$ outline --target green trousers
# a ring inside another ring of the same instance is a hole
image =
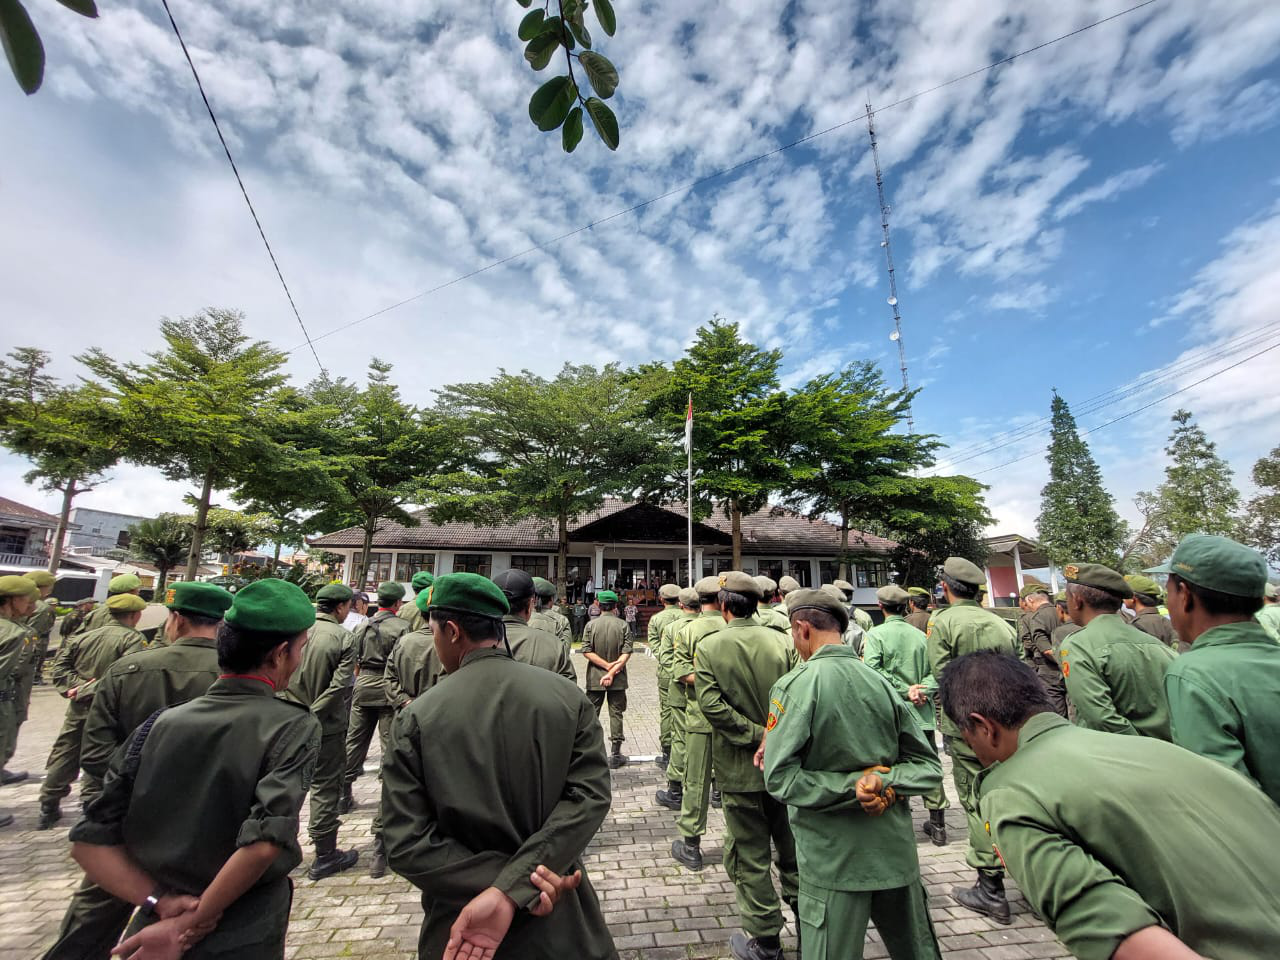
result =
[[[945,810],[949,808],[950,803],[941,780],[938,787],[922,796],[926,810]],[[925,731],[936,756],[939,752],[937,730],[927,730]]]
[[[776,936],[784,926],[781,906],[771,878],[771,851],[776,857],[784,899],[793,900],[798,896],[798,873],[794,842],[785,806],[763,791],[742,793],[724,791],[722,795],[726,830],[723,862],[729,878],[734,884],[739,915],[743,929],[751,937]]]
[[[353,703],[351,707],[345,746],[346,762],[345,783],[353,783],[362,773],[375,728],[378,732],[383,756],[388,753],[391,724],[394,718],[394,708],[389,705],[374,704],[364,705]]]
[[[672,726],[671,711],[667,699],[667,694],[670,678],[660,673],[657,678],[657,688],[659,709],[660,731],[660,744],[663,751],[669,755],[672,738]]]
[[[310,803],[309,836],[313,842],[336,834],[339,828],[339,805],[343,789],[346,762],[345,729],[325,733],[322,737],[311,786]]]
[[[682,806],[676,822],[681,836],[688,838],[701,837],[706,831],[709,803],[709,795],[712,773],[711,733],[703,731],[686,730],[686,749]]]
[[[802,883],[799,890],[799,925],[802,960],[862,960],[868,921],[873,921],[891,960],[940,960],[941,955],[928,910],[927,894],[922,881],[907,887],[869,891],[832,891]]]
[[[62,728],[52,747],[47,763],[45,776],[40,792],[40,803],[56,803],[69,794],[80,770],[80,756],[82,736],[91,704],[90,700],[76,701],[68,701]]]
[[[20,664],[15,674],[13,713],[13,719],[3,740],[2,749],[3,766],[7,766],[15,753],[19,729],[28,717],[30,700],[38,667],[37,658],[40,652],[35,645],[28,649],[25,661]]]
[[[118,942],[134,911],[134,905],[117,898],[85,879],[70,900],[61,925],[57,941],[44,955],[43,960],[110,960],[110,951]]]
[[[684,709],[684,699],[683,689],[675,690],[678,682],[672,679],[664,692],[664,702],[668,710],[670,723],[669,760],[666,772],[667,780],[677,782],[683,782],[685,778],[686,760],[686,719]],[[675,702],[675,693],[679,693],[679,701]]]
[[[6,765],[16,749],[17,732],[19,724],[17,712],[16,693],[13,683],[0,691],[0,723],[0,757],[3,757],[3,765]]]
[[[587,691],[587,695],[599,718],[607,698],[608,703],[610,738],[611,743],[620,744],[625,740],[623,724],[623,716],[627,707],[627,697],[625,688],[619,690],[611,689],[591,690]]]
[[[976,756],[962,738],[946,736],[945,741],[948,746],[953,766],[953,780],[960,802],[966,813],[968,825],[968,847],[965,859],[968,865],[980,871],[1002,873],[1003,869],[996,855],[973,796],[973,786],[982,766]]]

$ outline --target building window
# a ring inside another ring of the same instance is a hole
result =
[[[129,530],[122,530],[117,535],[117,539],[116,546],[120,548],[128,548],[131,543],[131,534]]]
[[[392,575],[392,569],[391,564],[392,554],[388,552],[376,552],[369,555],[370,559],[366,572],[365,579],[366,586],[374,587],[383,582],[390,580]],[[353,559],[353,573],[355,567],[359,565],[359,554],[354,554]]]
[[[11,528],[0,529],[0,553],[21,554],[27,550],[28,534],[25,530],[19,530]]]
[[[878,588],[887,584],[886,564],[878,562],[862,562],[857,565],[856,572],[856,583],[859,588]]]
[[[524,571],[532,577],[540,577],[549,580],[550,558],[545,555],[513,555],[511,559],[511,569]]]
[[[436,556],[434,553],[424,553],[418,554],[402,553],[398,555],[395,579],[403,583],[411,581],[414,574],[423,571],[434,573]]]
[[[788,560],[787,565],[786,574],[791,576],[804,588],[808,588],[812,586],[811,581],[811,566],[808,561],[794,560]]]
[[[491,576],[492,562],[492,554],[455,554],[453,560],[453,572],[464,572],[475,573],[487,577]]]
[[[823,584],[832,583],[839,578],[839,565],[836,561],[830,560],[821,560],[819,563],[819,575]]]

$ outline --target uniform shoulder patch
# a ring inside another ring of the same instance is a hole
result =
[[[770,710],[768,714],[765,728],[766,732],[773,730],[786,711],[785,707],[776,699],[771,699],[770,704]]]

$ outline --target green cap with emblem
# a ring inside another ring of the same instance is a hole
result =
[[[388,606],[393,604],[398,601],[403,600],[406,592],[404,586],[398,582],[392,581],[387,581],[379,584],[377,588],[377,597],[380,605]]]
[[[617,593],[611,590],[601,590],[596,593],[596,600],[600,603],[615,603],[619,600]]]
[[[910,598],[910,592],[895,584],[890,584],[877,589],[876,594],[877,600],[881,603],[892,605],[901,605],[907,603]]]
[[[706,576],[697,581],[694,585],[693,589],[698,593],[700,598],[716,598],[721,588],[720,583],[720,578],[717,576]]]
[[[1049,595],[1049,587],[1043,583],[1031,582],[1027,582],[1023,587],[1019,593],[1020,598],[1024,599],[1038,593]]]
[[[762,597],[760,588],[753,577],[741,571],[728,571],[720,575],[719,579],[720,589],[758,600]]]
[[[107,597],[106,606],[112,613],[132,613],[146,609],[147,602],[137,595],[129,593],[124,593]]]
[[[109,594],[116,594],[127,593],[141,588],[141,581],[139,577],[133,574],[123,574],[114,577],[109,581],[108,588]]]
[[[236,593],[233,602],[224,617],[226,623],[243,630],[292,636],[307,630],[315,623],[315,609],[303,590],[295,584],[280,579],[270,578],[252,582]]]
[[[790,575],[784,575],[779,579],[778,584],[779,591],[785,595],[789,594],[801,588],[800,582]]]
[[[1070,583],[1097,588],[1125,599],[1133,596],[1133,590],[1119,573],[1104,565],[1093,563],[1081,563],[1077,564],[1068,564],[1063,567],[1064,578]]]
[[[1263,597],[1267,584],[1267,565],[1260,553],[1226,537],[1193,533],[1183,538],[1175,549],[1169,562],[1151,572],[1172,574],[1187,582],[1203,588],[1232,596],[1247,597]]]
[[[820,610],[828,613],[836,619],[841,633],[849,628],[849,614],[842,597],[834,595],[828,589],[800,589],[788,596],[787,605],[788,616],[793,617],[799,612],[806,609]],[[838,589],[831,585],[825,585],[839,593]]]
[[[1162,599],[1163,592],[1159,584],[1151,578],[1144,575],[1137,574],[1133,575],[1126,575],[1124,578],[1135,594],[1141,594],[1152,598],[1158,601]]]
[[[976,587],[984,584],[985,576],[982,570],[974,563],[961,557],[948,557],[944,563],[943,568],[944,575],[961,583]]]
[[[550,599],[555,597],[557,592],[555,584],[545,578],[539,577],[533,577],[535,595],[543,599]]]
[[[418,571],[412,577],[410,582],[412,587],[415,592],[420,592],[430,587],[435,579],[433,574],[428,571]]]
[[[25,572],[23,576],[33,582],[39,588],[51,587],[55,584],[56,580],[53,574],[43,570]]]
[[[922,596],[927,597],[931,596],[930,591],[925,588],[917,586],[912,586],[907,588],[908,594],[912,596]]]
[[[29,597],[35,600],[39,595],[39,589],[33,581],[24,576],[14,575],[0,576],[0,598],[21,597]]]
[[[681,589],[678,584],[670,583],[665,583],[658,589],[659,597],[664,600],[678,600]]]
[[[223,588],[211,583],[182,581],[175,584],[165,592],[165,605],[168,609],[183,613],[188,613],[218,620],[222,619],[234,600],[233,595]]]
[[[500,588],[491,580],[476,573],[461,572],[442,575],[437,578],[427,592],[419,596],[418,604],[424,613],[435,610],[470,614],[498,619],[510,612],[510,604]]]
[[[678,595],[679,603],[683,606],[690,608],[700,606],[700,598],[698,592],[692,587],[679,588]]]
[[[316,593],[317,600],[329,601],[340,604],[353,599],[354,591],[344,584],[336,582],[325,585]]]

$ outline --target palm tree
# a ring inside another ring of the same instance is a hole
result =
[[[191,544],[191,526],[185,519],[173,514],[162,514],[156,518],[143,521],[129,528],[130,538],[130,552],[134,558],[154,565],[158,569],[159,578],[155,593],[156,599],[163,599],[169,572],[187,559]]]

